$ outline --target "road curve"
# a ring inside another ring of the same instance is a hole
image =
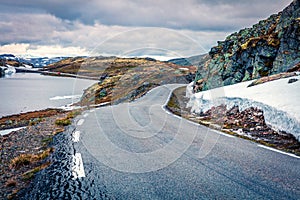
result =
[[[300,199],[300,159],[263,148],[256,143],[223,134],[173,115],[165,110],[164,106],[172,90],[181,85],[164,85],[152,90],[143,97],[134,102],[99,108],[85,112],[77,119],[77,124],[73,132],[74,154],[76,158],[71,168],[74,184],[86,189],[76,190],[76,199],[190,199]],[[67,193],[66,189],[59,190]]]

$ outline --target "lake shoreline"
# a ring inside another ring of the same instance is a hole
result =
[[[85,89],[97,82],[93,80],[86,80],[73,78],[61,77],[48,76],[37,74],[21,73],[17,73],[10,77],[0,79],[0,90],[2,103],[0,107],[0,118],[6,116],[32,111],[37,111],[42,110],[46,108],[63,108],[67,105],[70,105],[74,103],[79,101]]]
[[[0,199],[18,199],[18,193],[28,187],[30,183],[34,180],[35,174],[51,165],[50,155],[55,151],[52,143],[54,136],[60,133],[63,134],[67,126],[72,123],[72,118],[76,116],[82,109],[72,110],[66,110],[58,108],[50,108],[54,106],[45,106],[45,109],[36,109],[34,105],[31,109],[29,104],[29,111],[22,112],[19,108],[19,113],[15,114],[8,114],[0,117],[0,131],[6,130],[8,131],[13,130],[5,135],[0,135],[1,166],[0,169]],[[6,80],[13,79],[29,81],[33,81],[33,86],[42,87],[37,83],[35,85],[35,80],[40,81],[38,80],[46,81],[53,78],[53,76],[38,74],[29,74],[17,74],[16,76],[8,77]],[[23,85],[16,84],[16,89],[20,88],[21,92]],[[61,93],[62,96],[69,94],[64,89]],[[69,85],[78,80],[73,79],[68,81]],[[52,96],[56,97],[60,95],[60,94],[54,92]],[[61,79],[62,83],[66,83],[66,79]],[[21,96],[20,100],[17,99],[16,103],[23,100]],[[32,99],[36,95],[30,95]],[[87,85],[83,88],[86,89]],[[48,98],[50,102],[52,100]]]

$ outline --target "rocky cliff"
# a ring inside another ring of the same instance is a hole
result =
[[[240,82],[250,80],[283,72],[299,70],[300,56],[300,0],[294,0],[291,4],[280,13],[272,15],[268,19],[260,21],[251,28],[246,28],[230,35],[223,41],[218,42],[218,45],[212,48],[209,53],[210,59],[203,64],[199,66],[196,76],[194,90],[195,92]]]

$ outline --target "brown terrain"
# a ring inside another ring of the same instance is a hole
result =
[[[0,137],[0,173],[0,199],[17,199],[17,195],[19,191],[27,186],[34,177],[36,173],[50,165],[51,165],[51,160],[47,159],[50,154],[55,151],[51,144],[54,136],[64,131],[66,126],[71,124],[71,120],[81,112],[79,111],[67,111],[48,109],[47,110],[25,113],[19,115],[15,115],[8,117],[0,118],[1,129],[14,127],[26,126],[25,128]]]
[[[154,87],[160,85],[171,83],[188,83],[192,81],[192,76],[196,71],[196,66],[187,66],[183,67],[175,64],[158,61],[153,59],[135,58],[97,57],[85,58],[78,57],[80,58],[74,58],[66,59],[54,64],[47,66],[47,71],[74,74],[82,76],[86,76],[98,79],[98,83],[92,86],[85,91],[80,103],[82,105],[89,105],[105,103],[118,103],[124,101],[131,101],[141,96]]]

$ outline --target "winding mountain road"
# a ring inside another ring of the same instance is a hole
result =
[[[252,142],[221,133],[193,123],[167,112],[164,107],[172,90],[181,85],[166,85],[154,89],[146,95],[134,102],[99,108],[85,112],[78,118],[73,134],[74,155],[72,169],[72,181],[82,189],[73,190],[73,194],[68,194],[75,199],[179,199],[300,199],[300,161],[299,157],[276,152]],[[69,187],[59,190],[67,193]]]

